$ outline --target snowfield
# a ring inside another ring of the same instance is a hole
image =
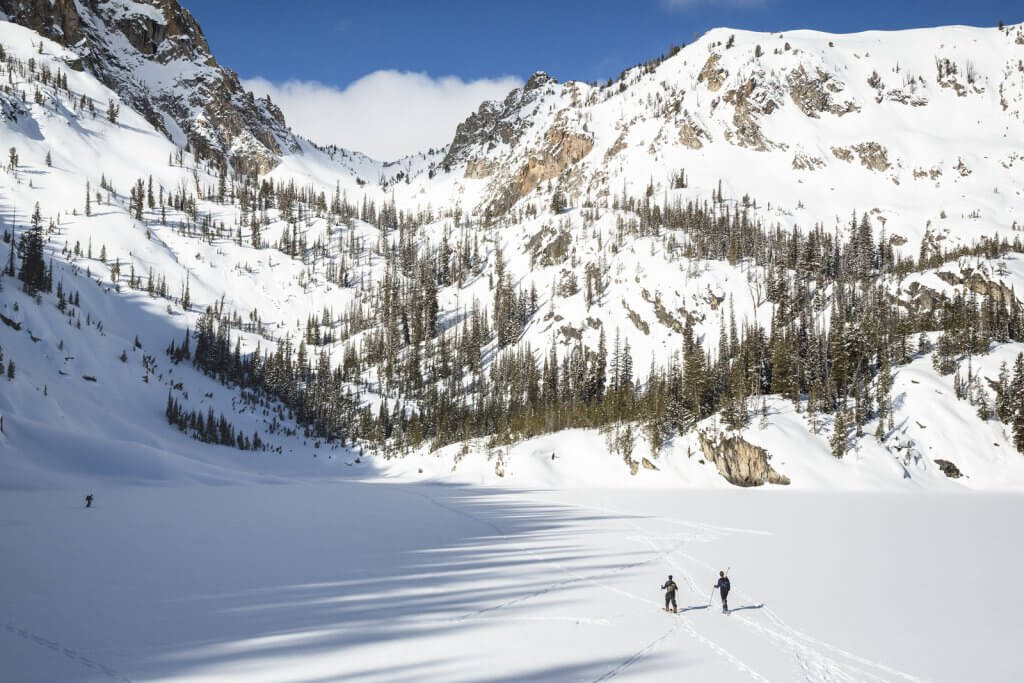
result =
[[[823,494],[770,491],[539,490],[364,480],[268,485],[99,488],[94,509],[85,510],[77,491],[6,492],[0,499],[0,658],[6,681],[509,681],[688,680],[717,681],[1017,681],[1024,675],[1019,646],[1024,590],[1016,579],[1024,557],[1017,539],[1024,498],[991,494]],[[718,570],[731,567],[730,615],[708,600]],[[660,586],[670,572],[680,586],[678,615],[663,613]]]

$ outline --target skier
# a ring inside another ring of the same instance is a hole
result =
[[[665,610],[668,611],[671,603],[672,612],[676,614],[677,610],[676,593],[678,587],[670,574],[667,581],[666,581],[661,588],[666,591],[665,598]]]
[[[724,571],[720,571],[720,577],[714,587],[719,589],[724,613],[728,613],[729,609],[728,608],[727,597],[731,587],[729,578],[726,576]]]
[[[91,508],[92,503],[93,499],[93,495],[92,494],[88,494],[85,498],[86,504],[86,508]]]

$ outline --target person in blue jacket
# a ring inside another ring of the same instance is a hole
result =
[[[724,571],[720,571],[720,577],[714,587],[719,589],[721,597],[723,610],[724,612],[728,612],[728,607],[727,598],[731,587],[729,578],[725,575]]]

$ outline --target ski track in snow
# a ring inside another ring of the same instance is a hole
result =
[[[627,521],[628,525],[652,546],[654,554],[649,558],[594,575],[580,575],[559,562],[547,561],[550,565],[569,575],[568,579],[556,582],[543,589],[458,617],[456,621],[472,618],[549,593],[557,588],[574,583],[589,583],[604,590],[622,595],[634,601],[656,606],[658,602],[617,587],[601,583],[601,579],[663,559],[671,561],[670,556],[689,540],[704,540],[700,537],[680,539],[674,546],[666,550],[660,549],[640,526],[634,522]],[[726,649],[701,634],[688,622],[681,620],[611,670],[597,678],[595,682],[611,679],[639,660],[649,651],[670,637],[681,628],[691,637],[755,680],[768,682],[766,678]],[[494,523],[467,512],[445,504],[424,493],[409,490],[408,494],[422,498],[443,509],[486,526],[507,540],[511,538]],[[663,521],[673,521],[678,525],[696,528],[702,532],[713,531],[725,531],[722,527],[671,520],[653,516],[648,518]],[[621,517],[629,517],[620,511],[582,505],[567,504],[567,507],[588,510],[598,510]],[[518,542],[510,541],[513,546],[533,556],[539,555]],[[767,534],[762,531],[739,529],[729,529],[734,533]],[[693,585],[692,578],[687,580]]]
[[[100,663],[70,648],[65,647],[56,641],[45,638],[34,633],[27,629],[5,622],[4,629],[9,633],[20,636],[24,640],[33,642],[51,651],[57,655],[62,655],[69,660],[103,675],[111,680],[121,683],[133,683],[132,679],[118,673],[110,667]]]
[[[792,628],[770,608],[763,608],[770,621],[776,628],[770,628],[749,617],[735,616],[735,620],[789,649],[803,672],[806,680],[814,683],[832,681],[851,683],[868,679],[885,682],[890,679],[874,673],[872,669],[890,677],[897,677],[913,683],[921,683],[921,679],[815,639]],[[701,592],[691,573],[672,557],[688,541],[708,540],[722,534],[743,533],[761,535],[772,535],[766,531],[723,527],[649,515],[648,519],[697,530],[700,535],[682,539],[665,551],[637,522],[626,522],[652,547],[653,557],[594,575],[581,575],[557,562],[548,563],[569,575],[568,579],[556,582],[545,588],[462,616],[459,620],[476,617],[498,609],[515,605],[574,583],[590,583],[603,589],[629,597],[635,601],[657,606],[657,602],[613,586],[600,583],[601,579],[663,559],[668,561],[697,595]],[[612,669],[596,679],[594,683],[611,679],[634,664],[653,649],[681,630],[754,680],[767,681],[765,677],[719,644],[698,631],[689,621],[681,620]],[[416,494],[451,512],[473,520],[493,530],[506,539],[511,538],[494,523],[440,502],[425,494]],[[602,507],[568,504],[574,508],[602,512],[622,517],[627,516],[620,511]],[[539,556],[521,544],[513,542],[514,546],[532,556]],[[684,552],[685,558],[709,568],[708,564]],[[823,650],[849,661],[843,662],[826,654]],[[750,596],[737,591],[737,595],[749,600]]]
[[[825,681],[859,681],[867,679],[885,682],[897,677],[913,683],[923,683],[921,679],[883,664],[859,656],[804,634],[788,625],[779,615],[769,608],[762,606],[764,613],[776,628],[771,628],[749,617],[732,616],[751,629],[781,644],[791,651],[805,674],[805,679],[812,682]],[[686,577],[688,583],[695,587],[692,577],[683,566],[669,557],[669,562]],[[706,568],[712,569],[707,563],[684,552],[683,557]],[[736,595],[752,602],[752,596],[736,590]],[[849,661],[844,662],[824,654],[822,649]],[[890,678],[874,673],[871,669],[881,672]]]
[[[738,657],[717,643],[698,632],[695,627],[681,616],[678,622],[661,635],[594,682],[610,679],[636,662],[645,654],[659,644],[668,639],[677,629],[682,628],[692,638],[711,650],[714,654],[725,659],[740,671],[750,676],[753,680],[766,682],[768,679]],[[641,535],[644,540],[650,545],[655,552],[661,552],[656,543],[635,522],[629,522]],[[671,565],[676,566],[671,556],[684,541],[671,549],[660,553],[658,557],[664,557]],[[658,606],[657,602],[647,598],[627,593],[636,601]],[[683,569],[683,576],[696,593],[696,584],[688,573]]]
[[[599,580],[630,569],[650,564],[661,559],[667,559],[689,540],[704,540],[700,537],[683,539],[667,550],[660,550],[641,526],[633,522],[626,523],[651,545],[655,554],[644,560],[615,568],[610,571],[588,576],[582,576],[558,562],[547,562],[570,576],[568,579],[557,582],[543,589],[462,616],[458,620],[472,618],[549,593],[557,588],[574,583],[590,583],[605,590],[623,595],[635,601],[657,606],[657,602],[614,586],[603,584]],[[755,681],[767,681],[767,679],[726,649],[701,634],[688,622],[681,620],[614,668],[595,680],[600,681],[611,679],[643,657],[646,653],[670,637],[681,628],[690,636],[719,656],[724,658]],[[506,540],[510,538],[503,530],[492,522],[440,502],[429,495],[417,492],[410,492],[448,511],[473,520],[495,531]],[[702,532],[727,531],[723,527],[685,522],[681,520],[670,520],[679,525],[697,529]],[[604,508],[569,504],[568,507],[600,511],[622,517],[627,517],[623,512]],[[740,529],[727,529],[732,533],[768,534],[763,531]],[[513,546],[533,556],[538,554],[519,543],[511,542]],[[687,577],[691,585],[695,585],[691,578]],[[661,517],[649,517],[661,521]]]

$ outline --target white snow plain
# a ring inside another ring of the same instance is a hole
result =
[[[1017,654],[1024,590],[1016,579],[1024,558],[1017,529],[1024,497],[989,493],[819,493],[790,491],[536,490],[366,479],[260,485],[97,488],[94,508],[85,510],[77,490],[6,491],[0,500],[0,667],[6,681],[520,681],[524,680],[879,681],[1012,681],[1024,678],[1024,664]],[[731,567],[730,615],[709,599],[718,570]],[[659,585],[672,573],[680,587],[678,615],[664,613]]]

